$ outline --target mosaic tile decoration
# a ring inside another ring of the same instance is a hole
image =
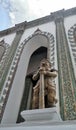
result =
[[[74,74],[73,72],[71,59],[69,50],[68,45],[68,44],[65,32],[63,20],[64,19],[60,19],[60,20],[56,22],[56,31],[57,47],[57,52],[58,62],[58,66],[59,82],[59,86],[60,102],[60,110],[61,116],[63,120],[72,120],[76,119],[76,86]]]

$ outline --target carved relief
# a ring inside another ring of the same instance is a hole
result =
[[[1,60],[3,55],[4,55],[6,48],[5,44],[3,43],[5,43],[4,40],[4,38],[1,42],[0,40],[0,62]]]
[[[9,51],[9,44],[5,43],[4,39],[0,41],[0,80],[1,80],[3,72],[4,72],[6,64],[8,51]],[[1,86],[2,86],[2,85],[1,84]]]

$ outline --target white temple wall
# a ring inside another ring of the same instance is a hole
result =
[[[27,38],[35,32],[38,28],[43,32],[48,32],[54,35],[55,37],[55,23],[53,22],[49,22],[41,25],[39,25],[29,28],[26,29],[25,27],[25,30],[20,41],[21,44],[26,38]]]
[[[0,41],[4,39],[5,43],[9,43],[7,44],[11,45],[16,35],[16,33],[13,33],[2,37],[0,37]]]
[[[48,47],[48,43],[46,39],[44,37],[42,41],[39,41],[39,37],[37,42],[37,39],[34,39],[33,42],[29,40],[27,44],[25,46],[19,62],[16,74],[14,80],[11,91],[9,97],[6,107],[2,121],[2,123],[16,123],[17,118],[20,105],[21,101],[21,96],[22,98],[24,88],[25,78],[27,71],[28,64],[30,59],[30,57],[35,50],[42,46],[47,47]],[[48,23],[37,26],[26,29],[25,30],[23,34],[19,44],[21,43],[35,32],[38,28],[43,32],[47,32],[51,33],[54,37],[55,43],[54,41],[55,47],[55,69],[59,70],[58,69],[57,64],[57,57],[56,42],[55,24],[54,22],[49,22],[51,23]],[[58,76],[56,79],[56,86],[57,96],[56,96],[58,100],[57,107],[58,112],[59,110],[59,95],[58,80]],[[9,115],[13,114],[12,115],[12,116]],[[31,51],[28,51],[29,50]]]
[[[67,35],[68,35],[68,31],[70,28],[71,27],[75,24],[76,24],[76,15],[72,15],[74,16],[71,16],[64,18],[64,23],[65,27],[66,31],[65,29]]]

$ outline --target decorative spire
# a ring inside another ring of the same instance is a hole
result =
[[[34,34],[43,32],[38,28],[37,29],[34,33]]]

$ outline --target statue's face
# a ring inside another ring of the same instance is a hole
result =
[[[43,67],[47,66],[46,65],[45,62],[42,62],[41,65]]]
[[[41,64],[41,66],[48,70],[51,69],[51,64],[47,61],[43,61]]]

